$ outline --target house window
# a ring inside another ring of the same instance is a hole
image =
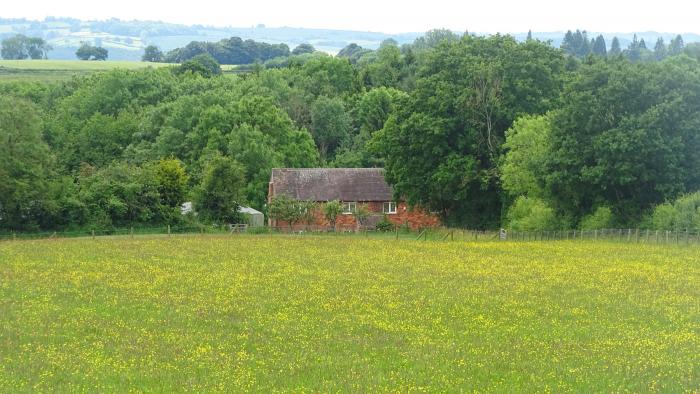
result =
[[[396,203],[394,202],[384,202],[383,205],[383,213],[388,214],[395,214],[397,211]]]
[[[357,206],[356,202],[344,202],[343,205],[343,214],[352,214],[356,212]]]

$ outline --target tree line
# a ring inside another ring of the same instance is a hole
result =
[[[694,193],[700,189],[700,64],[685,50],[655,62],[636,62],[624,56],[576,56],[533,38],[522,42],[503,35],[484,37],[435,29],[408,46],[387,39],[376,51],[350,45],[334,58],[306,47],[289,56],[288,63],[262,62],[243,75],[222,74],[216,57],[202,52],[177,66],[133,71],[117,70],[81,76],[67,82],[4,82],[0,86],[0,230],[102,228],[195,221],[220,224],[239,221],[237,206],[248,205],[270,214],[266,192],[272,167],[384,167],[398,198],[439,213],[446,225],[479,228],[553,229],[592,226],[681,226],[700,222],[700,201]],[[184,201],[192,201],[197,215],[182,215],[179,208]]]

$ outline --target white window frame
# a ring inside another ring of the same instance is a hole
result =
[[[384,202],[383,205],[383,213],[386,214],[395,214],[398,212],[398,208],[396,202],[390,201],[388,202]],[[393,206],[393,211],[392,209]]]
[[[349,201],[347,202],[343,202],[343,214],[346,215],[350,215],[354,214],[357,210],[357,202],[353,202]]]

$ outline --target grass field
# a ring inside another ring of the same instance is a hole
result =
[[[77,75],[83,75],[98,71],[106,71],[118,68],[129,69],[134,70],[149,67],[164,67],[173,66],[172,64],[129,61],[91,61],[69,60],[0,60],[0,81],[12,81],[17,80],[50,82],[67,80]],[[221,67],[226,72],[232,72],[236,67],[228,64]]]
[[[37,391],[401,391],[630,391],[697,392],[700,388],[700,248],[566,241],[547,243],[485,243],[365,239],[359,237],[220,236],[164,238],[119,238],[0,242],[0,392]]]

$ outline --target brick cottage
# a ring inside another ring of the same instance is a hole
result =
[[[343,214],[338,217],[336,227],[342,230],[355,230],[360,227],[352,214],[360,205],[366,205],[370,214],[365,226],[372,229],[385,215],[389,221],[398,226],[406,225],[413,229],[438,226],[440,222],[437,216],[416,207],[410,208],[404,201],[394,201],[392,187],[385,181],[383,168],[307,168],[305,169],[273,169],[269,184],[268,201],[281,194],[297,200],[313,201],[320,205],[314,214],[315,220],[311,225],[320,228],[327,228],[329,224],[322,212],[321,205],[329,201],[338,200],[343,206]],[[270,226],[288,226],[286,222],[270,220]],[[295,229],[302,229],[308,227],[306,223],[295,224]]]

